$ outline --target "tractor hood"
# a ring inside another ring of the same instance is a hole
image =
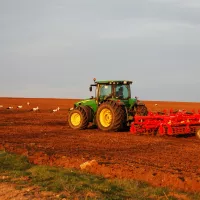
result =
[[[96,99],[92,98],[87,98],[89,99],[86,99],[79,101],[74,104],[74,108],[75,108],[81,105],[85,106],[89,106],[91,109],[92,107],[92,109],[95,113],[97,109],[97,106]]]
[[[88,105],[89,102],[89,104],[95,100],[93,99],[88,98],[88,99],[81,100],[75,103],[76,106],[83,105]]]

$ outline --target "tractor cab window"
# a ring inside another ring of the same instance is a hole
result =
[[[112,86],[110,85],[100,85],[99,96],[102,97],[108,96],[112,94]]]
[[[129,91],[128,87],[130,86],[127,85],[116,85],[115,91],[116,95],[116,98],[125,99],[127,99],[129,96]]]

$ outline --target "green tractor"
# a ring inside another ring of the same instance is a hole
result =
[[[91,84],[89,89],[92,91],[92,88],[95,87],[95,97],[92,96],[90,99],[86,99],[75,103],[74,107],[70,108],[68,115],[68,120],[69,126],[73,129],[86,129],[90,123],[97,125],[100,130],[107,131],[122,131],[126,127],[130,125],[133,120],[135,115],[139,115],[144,116],[148,114],[148,110],[144,103],[138,100],[137,97],[131,99],[131,91],[130,86],[132,83],[132,81],[120,80],[97,81],[94,78],[94,84]]]

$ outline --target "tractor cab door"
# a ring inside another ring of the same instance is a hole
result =
[[[98,89],[99,93],[98,95],[99,99],[100,102],[108,98],[112,97],[112,85],[102,84],[99,85],[99,91]]]
[[[117,84],[119,85],[115,85],[114,90],[115,98],[120,100],[123,101],[126,106],[129,107],[129,100],[131,95],[130,92],[130,85],[126,84],[128,85],[122,84]]]
[[[116,85],[115,88],[115,97],[120,99],[124,100],[128,99],[130,95],[129,92],[129,85]]]

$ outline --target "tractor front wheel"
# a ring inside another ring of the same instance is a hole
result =
[[[97,125],[100,130],[107,131],[119,131],[123,129],[123,127],[125,119],[125,112],[121,106],[116,104],[115,102],[104,102],[106,103],[102,103],[99,107],[96,114],[96,119]]]
[[[76,129],[86,129],[89,123],[88,116],[86,110],[83,106],[80,106],[76,108],[69,112],[68,117],[68,123],[71,128]]]

